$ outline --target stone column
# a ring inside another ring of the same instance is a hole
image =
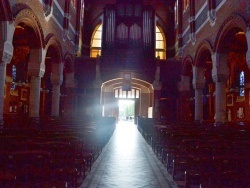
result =
[[[227,79],[225,76],[224,81],[216,82],[216,87],[215,85],[216,91],[216,110],[215,121],[218,122],[225,123],[223,122],[227,121],[226,102],[226,82],[228,78]]]
[[[215,122],[218,123],[224,123],[226,120],[227,122],[226,107],[226,83],[228,79],[229,75],[229,68],[227,64],[228,58],[229,57],[225,54],[222,54],[214,53],[212,56],[213,65],[212,74],[213,81],[215,82],[216,92],[215,90],[216,98],[215,102],[216,100],[215,118]]]
[[[93,83],[95,99],[94,100],[94,115],[98,117],[101,117],[102,115],[102,107],[100,103],[101,91],[102,81],[101,76],[99,62],[100,64],[100,58],[98,55],[96,62],[96,75],[95,79]]]
[[[2,126],[4,124],[3,119],[4,103],[4,88],[5,84],[6,68],[6,64],[3,60],[0,64],[0,126]]]
[[[42,78],[44,74],[44,70],[33,69],[31,69],[27,71],[31,77],[30,95],[29,103],[30,101],[29,108],[29,116],[34,118],[38,118],[39,117],[40,103],[40,96],[41,80],[41,76]]]
[[[73,117],[75,114],[75,90],[76,86],[74,77],[74,73],[73,72],[71,73],[66,73],[65,76],[65,85],[66,95],[67,95],[64,99],[64,104],[63,108],[64,112],[63,115],[66,117]]]
[[[203,89],[205,85],[204,72],[204,68],[202,67],[193,67],[193,87],[195,90],[195,121],[201,121],[203,118],[203,100],[202,96],[203,92]]]
[[[155,80],[153,81],[154,95],[154,99],[153,116],[155,118],[160,118],[160,101],[161,95],[162,83],[160,81],[160,64],[158,60],[157,65],[155,76]]]
[[[189,113],[190,115],[189,102],[186,100],[189,98],[190,94],[190,76],[181,75],[181,80],[178,84],[179,97],[178,98],[178,120],[182,121],[186,121],[190,120]]]
[[[246,60],[249,70],[250,68],[250,27],[248,27],[247,30],[246,35],[245,33],[246,36],[248,49],[246,53]]]
[[[203,118],[203,98],[202,94],[203,92],[203,88],[195,88],[195,121],[201,121]]]
[[[52,101],[51,112],[51,116],[56,117],[60,116],[59,115],[60,98],[60,85],[58,84],[53,84],[52,92],[53,90],[52,97]]]
[[[52,101],[51,112],[51,116],[55,117],[59,117],[60,98],[61,94],[60,91],[60,87],[63,81],[63,75],[55,74],[52,73],[51,76],[51,84],[53,85],[52,92]]]
[[[4,36],[6,40],[4,43],[2,51],[3,51],[3,54],[1,54],[0,69],[0,125],[1,127],[4,123],[3,117],[4,105],[4,91],[6,72],[6,65],[10,63],[13,55],[13,48],[12,41],[15,29],[14,25],[12,22],[6,21],[7,22],[2,21],[3,26],[5,23],[6,29],[4,34],[3,32],[3,38]]]
[[[249,94],[250,90],[250,82],[246,82],[248,83],[245,83],[245,100],[246,104],[250,104],[250,92]],[[245,118],[246,121],[250,121],[250,105],[245,105],[245,109],[244,113],[246,114],[244,114]],[[233,117],[232,119],[234,119]]]

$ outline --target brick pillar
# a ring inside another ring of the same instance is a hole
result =
[[[63,108],[64,112],[63,115],[66,117],[71,117],[75,116],[75,91],[76,85],[74,77],[74,73],[66,73],[65,76],[65,83],[66,95],[67,95],[64,99],[64,104]]]
[[[213,65],[212,74],[213,82],[214,80],[215,84],[216,92],[215,90],[216,96],[216,101],[215,118],[215,122],[218,123],[225,123],[223,122],[227,121],[226,102],[226,83],[228,79],[229,75],[229,68],[227,64],[228,58],[227,54],[222,54],[214,53],[212,56]]]
[[[3,117],[4,105],[4,91],[6,72],[6,65],[10,63],[13,55],[13,48],[12,41],[15,29],[14,25],[12,22],[6,21],[6,24],[3,20],[2,23],[7,25],[6,33],[5,33],[7,37],[6,36],[6,40],[4,43],[3,50],[2,48],[3,53],[0,57],[1,57],[0,66],[0,125],[1,127],[4,123]]]
[[[202,97],[203,92],[203,88],[195,88],[195,121],[201,121],[203,118],[203,95]]]
[[[96,60],[96,75],[95,79],[93,83],[94,91],[94,115],[98,117],[101,117],[102,115],[102,107],[100,103],[101,91],[102,82],[100,68],[99,64],[100,62],[100,57],[98,56]]]
[[[41,79],[44,75],[45,71],[45,66],[44,62],[45,58],[45,50],[44,50],[40,48],[33,48],[31,49],[30,50],[30,61],[28,65],[28,73],[31,77],[30,97],[29,102],[29,116],[33,118],[34,118],[35,122],[37,120],[39,120],[40,100],[41,84]]]
[[[248,49],[246,53],[246,60],[249,70],[250,68],[250,27],[248,27],[247,30],[246,35],[245,33],[247,41]]]
[[[51,82],[53,86],[52,92],[53,90],[52,97],[52,101],[51,112],[51,116],[55,117],[59,117],[60,98],[61,94],[60,91],[60,87],[63,81],[63,75],[61,74],[51,74]]]
[[[250,107],[249,103],[250,105],[250,99],[249,101],[250,97],[250,94],[249,96],[250,90],[250,82],[246,82],[248,83],[245,83],[244,90],[245,88],[245,105],[244,116],[246,121],[250,121]]]
[[[31,77],[30,95],[30,100],[29,98],[30,103],[29,110],[29,116],[32,117],[36,118],[39,117],[40,101],[40,96],[41,80],[41,76],[42,78],[44,74],[44,70],[35,69],[31,69],[27,71]]]
[[[216,117],[215,115],[216,120],[214,121],[219,122],[225,123],[223,122],[227,121],[226,106],[226,81],[227,79],[223,80],[225,81],[216,82],[216,87],[215,85],[216,91]]]
[[[4,102],[4,88],[5,84],[6,68],[6,64],[3,60],[0,64],[0,126],[4,124],[3,118]]]
[[[161,95],[162,83],[160,81],[160,67],[159,58],[158,58],[156,71],[155,75],[155,79],[153,83],[154,93],[154,100],[153,113],[153,117],[155,118],[159,118],[160,116],[160,101]]]
[[[204,68],[202,67],[193,67],[193,87],[195,90],[195,121],[201,121],[203,118],[203,100],[202,96],[203,92],[203,89],[205,85],[204,72]]]
[[[178,108],[177,106],[178,112],[178,120],[181,121],[186,121],[190,120],[189,113],[190,115],[189,108],[189,103],[187,99],[189,98],[190,92],[190,78],[189,76],[181,75],[181,80],[178,84],[179,97],[178,98]]]

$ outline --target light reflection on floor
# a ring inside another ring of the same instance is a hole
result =
[[[171,177],[167,172],[165,167],[154,154],[151,148],[145,141],[137,129],[137,126],[132,123],[134,122],[125,121],[117,123],[116,129],[110,141],[104,149],[102,153],[95,163],[92,170],[89,174],[81,187],[82,188],[151,188],[165,188],[178,187],[173,181]]]

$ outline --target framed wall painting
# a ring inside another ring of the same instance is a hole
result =
[[[27,89],[23,89],[22,87],[21,92],[21,100],[26,101],[28,97],[28,90]]]

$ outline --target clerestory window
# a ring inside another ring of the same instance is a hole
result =
[[[161,59],[166,59],[166,55],[165,38],[164,34],[161,28],[157,26],[156,27],[156,39],[155,46],[156,44],[155,49],[155,56],[160,58]]]
[[[101,56],[101,51],[102,35],[102,24],[99,24],[95,29],[93,33],[91,42],[90,57],[96,58],[98,55]]]

